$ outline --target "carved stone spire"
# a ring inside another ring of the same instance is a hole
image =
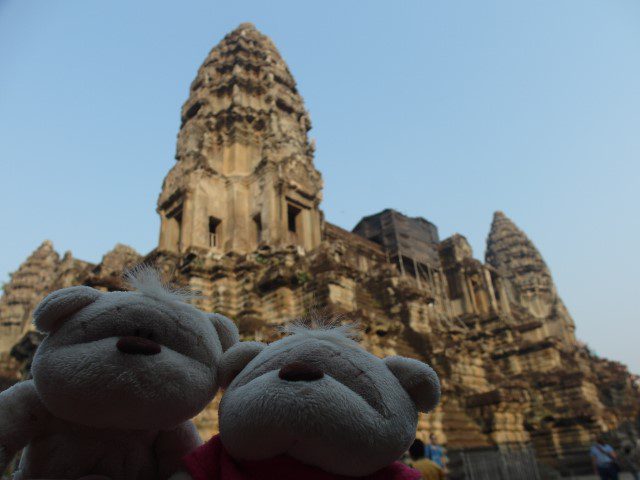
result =
[[[494,215],[490,231],[487,240],[487,245],[485,257],[486,263],[494,267],[504,277],[510,281],[518,293],[520,304],[536,317],[551,320],[550,333],[570,341],[574,341],[573,334],[574,326],[571,318],[558,295],[551,273],[539,251],[525,233],[521,230],[501,211],[496,211]]]
[[[495,268],[515,285],[521,293],[527,294],[532,293],[555,293],[555,289],[550,272],[540,253],[524,232],[519,229],[502,211],[496,211],[493,220],[488,238],[485,258],[486,262]]]
[[[181,253],[193,246],[221,252],[250,252],[261,243],[277,246],[296,244],[312,250],[320,241],[320,204],[322,183],[320,173],[313,167],[313,148],[307,136],[311,123],[290,71],[271,40],[250,24],[244,23],[226,36],[208,55],[191,86],[190,94],[182,109],[182,123],[178,138],[176,164],[165,179],[157,207],[162,219],[160,248]]]
[[[8,351],[19,339],[24,331],[30,324],[31,320],[30,315],[34,308],[51,289],[51,285],[55,282],[59,260],[59,256],[55,251],[51,242],[47,239],[29,256],[11,276],[11,280],[4,286],[4,294],[0,299],[0,317],[3,321],[0,325],[0,352]]]

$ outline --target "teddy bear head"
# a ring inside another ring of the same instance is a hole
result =
[[[219,408],[220,436],[222,443],[231,456],[239,460],[261,460],[285,454],[305,464],[312,465],[330,473],[349,476],[362,476],[370,474],[396,461],[414,440],[419,412],[428,412],[437,405],[440,395],[439,379],[432,368],[417,360],[396,356],[381,359],[369,353],[353,340],[345,327],[308,328],[303,326],[289,327],[289,335],[267,346],[257,342],[239,343],[224,354],[219,370],[221,386],[226,389]]]
[[[215,395],[218,387],[217,368],[223,352],[238,341],[238,331],[232,321],[218,314],[206,314],[186,302],[185,296],[164,286],[154,269],[138,268],[128,278],[135,291],[102,292],[85,286],[71,287],[53,292],[42,301],[34,312],[34,321],[37,328],[47,334],[34,356],[32,374],[39,397],[54,415],[65,420],[93,427],[124,429],[161,429],[173,427],[199,413]]]

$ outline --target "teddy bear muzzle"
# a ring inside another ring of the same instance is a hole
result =
[[[311,381],[318,380],[324,377],[324,372],[319,368],[313,365],[303,362],[297,361],[284,365],[279,372],[279,378],[288,381]]]
[[[152,340],[145,338],[134,336],[126,336],[120,338],[117,343],[116,346],[119,351],[126,354],[151,355],[155,355],[161,353],[161,346]]]

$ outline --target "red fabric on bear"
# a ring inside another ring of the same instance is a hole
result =
[[[188,473],[196,480],[340,480],[354,480],[354,477],[348,477],[325,472],[316,467],[303,464],[289,456],[281,455],[271,459],[256,461],[236,461],[227,453],[218,434],[205,444],[183,458],[183,463]],[[417,480],[421,478],[420,473],[399,462],[395,463],[372,474],[364,477],[356,477],[360,480]]]

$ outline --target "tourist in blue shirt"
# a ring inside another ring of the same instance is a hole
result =
[[[425,446],[425,458],[429,459],[446,471],[446,457],[444,453],[444,448],[440,445],[437,444],[435,434],[431,433],[429,437],[429,442]]]
[[[600,476],[601,480],[618,480],[618,471],[617,456],[612,446],[606,443],[602,435],[598,435],[594,444],[590,450],[590,454],[594,471],[595,474]]]

